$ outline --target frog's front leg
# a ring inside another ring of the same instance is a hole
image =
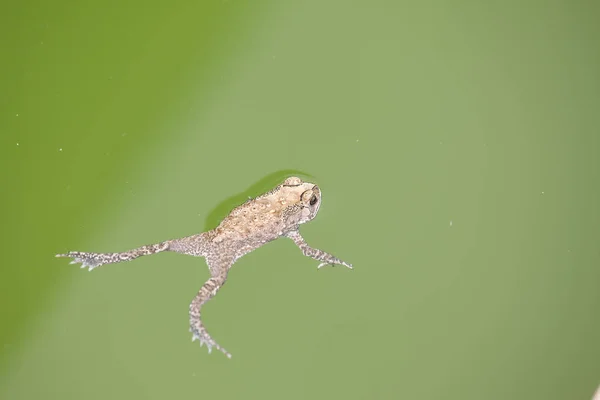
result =
[[[326,265],[334,265],[336,264],[345,266],[351,269],[353,268],[351,264],[345,262],[332,255],[321,250],[310,247],[297,230],[295,230],[286,234],[286,236],[293,240],[296,245],[301,249],[304,255],[312,258],[322,263],[316,268],[320,268]]]

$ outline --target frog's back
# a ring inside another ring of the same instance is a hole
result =
[[[313,193],[320,195],[316,185],[306,182],[302,182],[300,178],[290,177],[281,184],[260,196],[249,200],[232,210],[228,216],[223,219],[219,226],[209,233],[213,243],[227,243],[228,249],[233,249],[237,246],[242,250],[234,252],[238,254],[244,254],[297,228],[298,224],[310,220],[314,215],[308,219],[300,220],[301,216],[300,212],[303,208],[308,213],[301,196],[307,193],[315,197]],[[295,214],[295,218],[290,218],[291,214]]]
[[[273,200],[273,196],[268,193],[264,195],[248,201],[232,210],[228,216],[224,218],[217,228],[213,231],[215,243],[227,240],[232,241],[256,242],[258,244],[264,243],[275,239],[281,235],[283,224],[281,216],[281,209]]]

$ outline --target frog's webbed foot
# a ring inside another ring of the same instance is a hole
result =
[[[198,339],[201,347],[206,344],[209,355],[212,351],[213,347],[222,352],[229,358],[231,358],[231,354],[227,350],[222,347],[213,339],[210,336],[204,327],[200,319],[194,320],[191,317],[190,324],[190,332],[192,332],[192,342]]]
[[[352,264],[347,263],[332,256],[328,254],[327,255],[332,257],[334,260],[329,261],[320,263],[317,267],[317,269],[319,269],[325,266],[330,266],[341,265],[346,267],[350,269],[354,269],[353,268]]]
[[[201,346],[206,344],[209,353],[211,353],[213,347],[225,354],[229,358],[231,358],[231,354],[217,343],[208,333],[201,320],[200,310],[203,304],[213,297],[226,281],[227,273],[226,271],[218,275],[211,277],[202,287],[191,303],[189,312],[190,316],[190,330],[192,333],[192,341],[199,340]]]
[[[82,263],[81,268],[89,267],[90,271],[95,268],[105,264],[109,264],[130,261],[142,256],[155,254],[169,249],[170,242],[162,242],[155,244],[147,245],[127,251],[118,253],[97,253],[72,251],[65,254],[57,254],[56,257],[66,257],[73,258],[71,264]]]
[[[78,252],[73,251],[65,254],[57,254],[56,257],[66,257],[74,259],[69,264],[75,264],[82,263],[81,268],[89,268],[89,271],[93,270],[93,269],[106,263],[102,260],[105,258],[103,254],[94,253]]]

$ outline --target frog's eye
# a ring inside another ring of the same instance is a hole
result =
[[[307,203],[309,203],[311,206],[315,204],[316,200],[316,196],[313,190],[308,190],[304,192],[303,192],[301,196],[301,200],[306,204]]]

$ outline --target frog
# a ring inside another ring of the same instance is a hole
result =
[[[199,340],[201,346],[206,345],[210,354],[214,347],[231,359],[232,354],[215,341],[208,332],[201,319],[201,310],[204,304],[214,297],[227,281],[229,272],[235,262],[245,255],[279,238],[290,238],[304,255],[318,261],[317,269],[327,266],[341,265],[353,270],[353,265],[340,259],[333,255],[309,245],[299,231],[299,226],[312,220],[317,216],[322,200],[322,192],[318,185],[304,181],[296,176],[286,178],[283,182],[267,192],[254,198],[250,198],[242,204],[236,207],[213,229],[202,233],[143,246],[123,252],[111,253],[101,253],[72,251],[55,256],[71,258],[71,264],[79,264],[90,271],[103,265],[132,261],[140,257],[165,252],[173,252],[198,257],[204,257],[209,269],[210,277],[202,286],[189,305],[189,329],[192,334],[192,341]]]

